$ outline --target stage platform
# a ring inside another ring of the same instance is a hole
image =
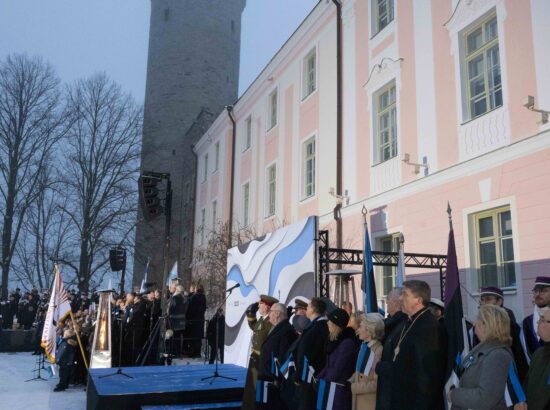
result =
[[[246,368],[229,364],[221,364],[218,368],[219,374],[237,379],[236,381],[217,378],[213,381],[200,379],[213,375],[215,365],[152,366],[123,368],[124,372],[134,378],[128,378],[119,374],[109,377],[101,378],[101,376],[114,373],[118,369],[90,369],[87,393],[87,410],[156,408],[221,409],[226,408],[231,409],[235,408],[235,403],[241,402],[246,375]],[[186,406],[184,405],[202,405],[200,406]]]

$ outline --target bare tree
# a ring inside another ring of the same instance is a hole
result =
[[[69,201],[62,209],[70,218],[75,234],[75,242],[68,248],[74,250],[60,253],[59,261],[72,268],[78,280],[78,286],[81,291],[88,291],[93,276],[105,274],[108,269],[108,249],[115,244],[123,244],[133,231],[136,219],[137,193],[137,183],[142,125],[142,110],[136,104],[130,95],[123,93],[120,88],[104,74],[97,74],[87,79],[78,81],[67,90],[67,102],[73,121],[64,152],[63,175]]]
[[[61,97],[59,89],[59,81],[52,67],[40,58],[17,54],[8,56],[0,65],[0,222],[2,226],[2,257],[0,263],[2,271],[2,296],[7,297],[10,270],[16,247],[27,211],[38,195],[41,171],[59,139],[63,136],[67,128],[66,116],[61,107]]]

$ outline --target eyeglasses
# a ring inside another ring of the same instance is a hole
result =
[[[538,322],[536,323],[545,323],[550,324],[550,320],[546,320],[542,318],[539,318]]]
[[[550,291],[550,287],[544,287],[546,288],[533,289],[532,293],[536,295],[537,294],[542,294],[547,292]]]

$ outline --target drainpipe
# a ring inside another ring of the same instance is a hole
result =
[[[337,203],[334,209],[334,217],[336,221],[336,234],[337,248],[342,249],[342,226],[341,211],[343,200],[343,181],[342,158],[342,110],[343,106],[342,101],[342,19],[342,3],[338,0],[332,0],[336,7],[337,21],[336,20],[337,32],[337,47],[336,51],[337,69],[337,111],[336,118],[337,124],[336,141],[337,145],[336,150],[336,187]]]
[[[233,112],[233,105],[225,106],[230,120],[232,124],[232,144],[231,165],[230,188],[229,214],[228,245],[229,249],[232,245],[233,214],[234,187],[235,171],[236,140],[236,123]]]

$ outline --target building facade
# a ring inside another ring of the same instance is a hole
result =
[[[190,280],[194,229],[195,157],[192,147],[226,105],[230,105],[237,99],[240,53],[241,14],[246,4],[246,0],[152,0],[142,146],[141,172],[153,171],[160,173],[169,173],[173,191],[170,234],[170,248],[167,263],[170,269],[177,262],[179,276]],[[133,284],[139,286],[144,274],[146,262],[150,259],[148,281],[154,281],[160,288],[163,275],[163,252],[165,240],[165,219],[164,214],[150,222],[143,221],[140,214],[136,232]]]
[[[550,225],[547,204],[550,199],[550,125],[540,113],[534,112],[528,96],[534,97],[535,108],[550,109],[550,44],[544,40],[550,35],[550,3],[543,0],[439,0],[427,1],[375,0],[342,0],[343,183],[342,198],[336,198],[337,66],[336,8],[332,2],[320,2],[233,107],[236,124],[236,156],[232,163],[232,124],[226,113],[221,113],[194,148],[198,158],[197,192],[195,211],[195,247],[206,246],[209,234],[229,218],[230,200],[233,196],[233,228],[238,231],[251,226],[258,235],[312,215],[320,215],[320,225],[335,239],[333,209],[337,200],[342,201],[343,247],[362,248],[362,208],[366,206],[374,250],[397,251],[399,234],[404,234],[406,252],[446,254],[448,233],[447,202],[451,205],[464,300],[471,318],[477,310],[476,294],[481,286],[495,285],[505,289],[505,303],[520,317],[532,311],[532,288],[535,276],[548,273],[550,248],[545,239]],[[385,295],[395,282],[395,268],[376,269],[378,296]],[[428,280],[436,297],[440,293],[438,272],[407,268],[406,276]],[[214,169],[204,165],[216,157]],[[233,193],[229,181],[234,170]]]

